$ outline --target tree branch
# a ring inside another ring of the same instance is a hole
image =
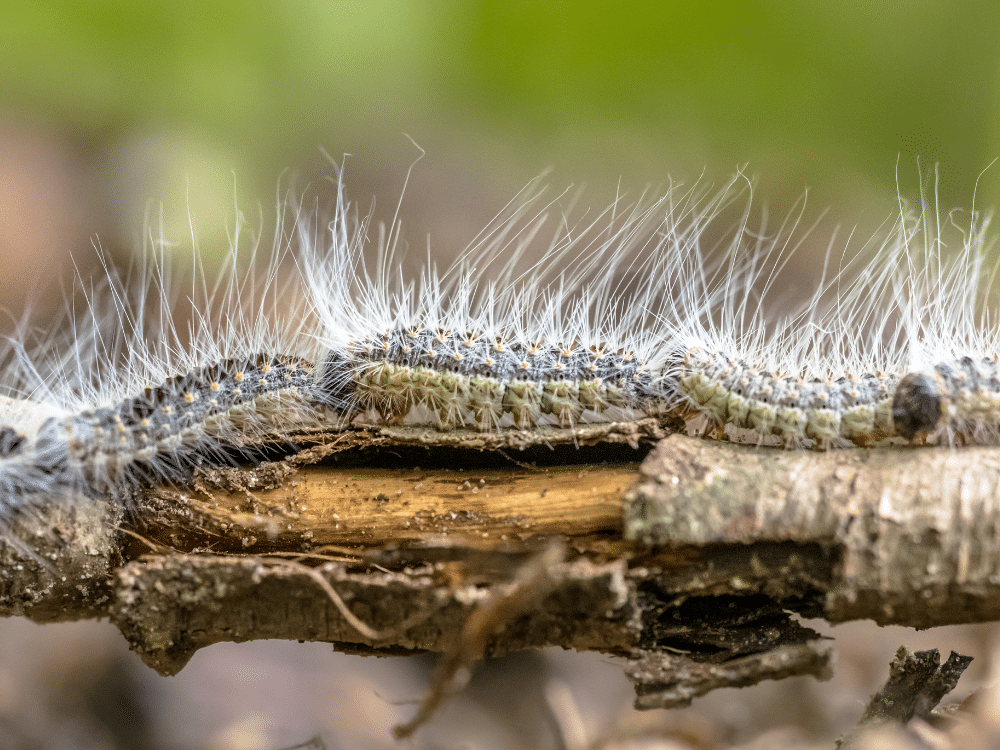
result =
[[[591,449],[574,447],[567,430],[558,436],[571,447],[517,450],[517,462],[498,459],[499,447],[481,454],[483,435],[467,433],[477,450],[463,449],[462,433],[437,440],[428,431],[359,431],[327,435],[326,442],[253,469],[213,469],[187,487],[144,490],[125,519],[104,502],[56,503],[18,519],[14,531],[26,544],[4,546],[0,558],[4,574],[0,610],[41,621],[109,616],[146,663],[165,674],[178,672],[196,650],[214,642],[273,638],[326,641],[350,653],[398,654],[434,651],[450,654],[452,671],[441,680],[441,696],[470,658],[550,645],[626,656],[641,707],[680,705],[709,690],[798,674],[827,675],[831,650],[814,632],[796,623],[795,614],[837,621],[864,618],[918,627],[996,619],[1000,610],[1000,554],[997,530],[1000,451],[991,448],[854,450],[821,454],[760,449],[673,435],[659,442],[643,464],[532,467],[526,462],[612,454],[603,438],[616,433],[627,444],[661,428],[640,432],[603,428]]]

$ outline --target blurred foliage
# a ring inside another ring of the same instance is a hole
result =
[[[380,88],[380,78],[396,67],[412,75],[412,25],[405,16],[415,6],[404,2],[362,7],[360,3],[264,0],[209,0],[54,2],[25,3],[0,23],[0,94],[4,108],[30,119],[54,124],[76,138],[99,146],[150,131],[176,131],[223,142],[258,159],[300,146],[301,141],[315,139],[320,129],[328,139],[332,130],[366,114],[353,106],[360,97]]]
[[[404,170],[413,151],[400,133],[411,133],[433,158],[466,162],[487,172],[480,178],[518,185],[548,164],[590,181],[657,182],[669,174],[722,176],[743,163],[762,176],[763,194],[795,195],[808,186],[819,192],[820,204],[878,199],[880,217],[894,202],[897,160],[904,194],[917,192],[917,166],[941,162],[943,204],[969,204],[979,173],[999,154],[1000,4],[993,0],[805,3],[725,0],[705,6],[676,2],[404,0],[325,2],[321,0],[39,0],[6,10],[0,30],[0,114],[53,130],[98,158],[153,138],[166,152],[170,185],[143,185],[152,196],[178,191],[177,173],[204,168],[216,177],[216,193],[231,196],[233,171],[258,195],[268,195],[281,168],[321,161],[316,146],[358,153],[381,169]],[[994,203],[1000,196],[1000,167],[984,177],[980,201]]]
[[[461,71],[461,88],[476,104],[520,119],[532,130],[557,139],[562,128],[617,117],[669,145],[676,134],[695,131],[719,159],[739,162],[751,153],[824,154],[830,160],[864,169],[902,157],[946,162],[948,171],[973,175],[996,154],[996,97],[1000,60],[1000,4],[994,2],[950,3],[905,1],[814,3],[789,2],[645,3],[622,6],[593,0],[552,4],[523,1],[473,3],[448,36],[449,67]]]

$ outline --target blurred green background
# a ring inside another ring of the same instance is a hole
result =
[[[1000,152],[1000,4],[993,0],[947,3],[929,0],[818,3],[786,2],[647,3],[402,0],[387,2],[323,2],[319,0],[214,0],[39,2],[8,9],[0,26],[0,251],[8,300],[49,274],[61,253],[85,254],[94,237],[115,256],[135,246],[145,210],[163,200],[168,234],[183,239],[191,214],[203,246],[219,244],[233,215],[234,192],[249,215],[272,203],[283,171],[286,186],[318,185],[332,171],[320,149],[348,159],[348,192],[365,206],[378,194],[383,217],[391,217],[407,168],[418,153],[404,132],[428,151],[407,189],[402,213],[412,245],[460,248],[529,179],[551,166],[554,185],[589,183],[588,200],[598,205],[616,193],[676,179],[718,182],[743,165],[758,178],[755,200],[782,216],[808,188],[811,215],[829,207],[834,222],[871,230],[896,209],[897,186],[909,197],[919,194],[918,159],[925,176],[939,163],[941,204],[969,207],[980,174]],[[986,171],[978,185],[976,205],[990,207],[1000,200],[1000,166]]]

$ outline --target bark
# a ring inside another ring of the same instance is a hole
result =
[[[145,662],[165,675],[177,672],[198,649],[215,642],[273,638],[326,641],[345,652],[383,655],[441,651],[446,665],[428,699],[431,707],[453,690],[467,663],[483,656],[551,645],[623,656],[641,708],[681,705],[710,690],[799,674],[828,675],[831,646],[797,621],[796,615],[839,621],[860,618],[919,627],[996,619],[1000,610],[1000,542],[997,535],[1000,449],[890,448],[819,453],[754,448],[672,435],[660,441],[642,464],[620,461],[663,428],[653,423],[578,433],[566,429],[518,444],[509,437],[438,433],[401,428],[333,434],[314,447],[253,469],[218,469],[202,473],[188,486],[144,490],[123,517],[104,501],[53,502],[18,519],[13,531],[25,544],[4,546],[0,610],[42,621],[109,616]],[[615,464],[540,466],[538,462],[605,458]]]
[[[954,652],[942,664],[937,649],[912,653],[902,646],[890,666],[890,677],[871,699],[857,726],[837,743],[838,748],[855,748],[864,745],[866,736],[883,725],[905,725],[913,719],[927,720],[944,696],[953,689],[972,659]]]
[[[645,481],[627,494],[624,537],[642,547],[668,546],[694,548],[740,544],[751,550],[761,543],[786,543],[819,557],[811,561],[819,585],[810,610],[832,622],[866,618],[882,623],[924,628],[940,625],[1000,619],[1000,450],[984,447],[953,449],[912,448],[815,453],[786,453],[673,438],[663,441],[641,468]]]

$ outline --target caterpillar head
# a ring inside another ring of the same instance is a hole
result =
[[[892,402],[892,413],[893,423],[896,434],[909,440],[929,434],[937,428],[942,416],[942,397],[939,378],[924,373],[917,372],[908,374],[901,379],[895,391]]]

